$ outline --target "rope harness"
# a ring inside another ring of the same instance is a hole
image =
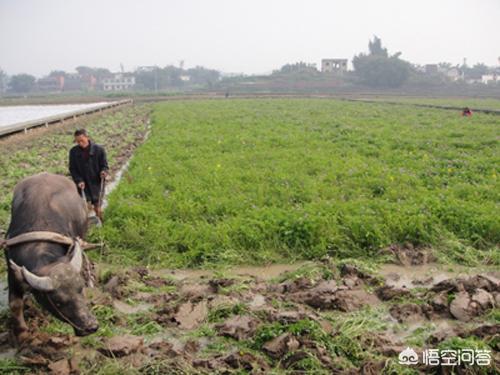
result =
[[[74,328],[81,331],[85,331],[86,330],[73,322],[64,314],[62,312],[56,305],[52,300],[49,294],[47,293],[46,295],[49,302],[54,309],[63,319],[65,321],[69,324]]]
[[[34,232],[29,232],[4,240],[5,239],[0,240],[0,247],[9,251],[9,247],[25,243],[34,242],[53,242],[72,247],[77,240],[80,243],[82,250],[87,250],[99,247],[102,247],[102,244],[94,244],[86,242],[78,238],[73,239],[67,236],[55,232],[45,231],[32,231]],[[86,286],[92,288],[94,285],[95,278],[92,272],[93,265],[84,251],[82,255],[84,263],[83,275]]]
[[[8,248],[12,246],[24,243],[33,242],[52,242],[61,244],[69,246],[73,245],[75,240],[69,237],[55,232],[47,231],[34,231],[30,232],[27,232],[11,238],[5,239],[0,239],[0,248]],[[80,240],[83,250],[87,250],[103,246],[101,244],[96,244],[88,243],[84,241]]]

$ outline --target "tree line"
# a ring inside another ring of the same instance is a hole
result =
[[[210,87],[220,79],[220,72],[213,69],[209,69],[199,66],[187,69],[169,65],[164,67],[152,66],[139,68],[132,72],[124,73],[135,77],[135,85],[134,90],[156,91],[170,89]],[[9,77],[4,71],[0,69],[0,93],[4,92],[19,93],[28,93],[36,90],[38,81],[35,76],[25,73],[13,75]],[[105,68],[99,68],[84,66],[75,67],[75,72],[68,72],[61,70],[55,70],[50,72],[44,79],[57,78],[62,77],[67,81],[76,79],[85,80],[91,77],[96,82],[99,89],[99,83],[105,79],[114,75],[111,71]]]
[[[465,63],[460,66],[454,66],[450,63],[444,62],[435,65],[436,72],[423,74],[420,68],[401,58],[402,52],[390,54],[387,48],[383,46],[382,41],[379,37],[375,36],[368,42],[368,53],[363,52],[354,56],[352,63],[354,70],[344,77],[350,84],[361,85],[377,88],[397,88],[408,82],[426,85],[438,85],[450,81],[446,75],[437,73],[449,71],[455,68],[462,79],[479,81],[483,75],[490,73],[493,70],[481,62],[469,68]],[[141,67],[130,73],[135,77],[135,85],[134,90],[143,91],[162,91],[172,89],[182,90],[195,89],[208,89],[220,87],[221,72],[199,66],[187,69],[171,65],[163,67],[155,66]],[[25,93],[31,92],[36,88],[37,80],[34,76],[27,74],[19,74],[9,77],[0,68],[0,92]],[[287,77],[298,76],[302,79],[314,76],[317,80],[321,73],[314,64],[301,62],[285,64],[279,69],[272,72],[271,76]],[[68,79],[74,79],[75,75],[79,77],[92,77],[98,82],[113,75],[108,69],[80,66],[75,69],[77,73],[70,73],[58,70],[51,72],[48,77],[64,77]],[[231,80],[246,79],[242,76]]]

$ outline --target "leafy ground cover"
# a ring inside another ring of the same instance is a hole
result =
[[[454,112],[411,107],[311,99],[242,100],[169,102],[157,104],[153,116],[152,134],[148,141],[137,150],[125,178],[110,198],[106,225],[101,233],[109,246],[107,261],[131,264],[151,264],[172,267],[194,267],[212,264],[263,263],[301,259],[317,259],[327,255],[335,257],[378,257],[390,245],[410,244],[415,247],[434,247],[436,256],[444,260],[468,264],[487,263],[499,265],[498,247],[500,231],[498,216],[499,180],[498,116],[476,114],[471,118],[463,118]]]

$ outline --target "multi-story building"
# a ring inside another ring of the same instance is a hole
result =
[[[322,59],[321,66],[321,71],[324,73],[342,73],[346,71],[347,71],[348,61],[348,59]]]
[[[124,91],[129,90],[133,88],[135,84],[135,78],[132,74],[128,73],[114,73],[113,75],[102,79],[101,83],[104,91]]]

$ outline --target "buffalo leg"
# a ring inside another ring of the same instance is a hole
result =
[[[9,306],[12,314],[13,324],[13,331],[15,336],[19,342],[24,341],[28,336],[28,328],[24,318],[24,305],[23,296],[15,293],[9,292]]]
[[[9,284],[9,306],[11,311],[12,319],[13,332],[17,340],[20,342],[24,341],[29,335],[28,331],[28,327],[25,321],[24,316],[24,301],[23,299],[24,293],[23,289],[18,287],[18,282],[15,277],[11,270],[9,270],[8,278]]]

